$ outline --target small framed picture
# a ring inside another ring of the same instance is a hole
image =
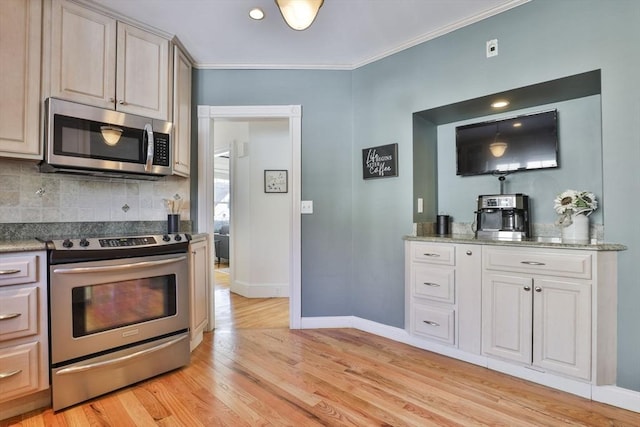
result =
[[[288,170],[264,170],[264,193],[288,193]]]

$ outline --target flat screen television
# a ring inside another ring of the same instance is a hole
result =
[[[457,176],[467,176],[485,174],[494,174],[499,175],[511,173],[517,171],[558,167],[558,114],[557,110],[548,111],[499,120],[466,125],[456,127]]]

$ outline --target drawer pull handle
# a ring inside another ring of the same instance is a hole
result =
[[[11,269],[9,270],[0,270],[0,275],[8,275],[18,273],[22,270],[16,269]]]
[[[15,318],[21,316],[21,313],[9,313],[5,314],[0,314],[0,321],[5,320],[7,320]]]
[[[426,282],[423,283],[423,284],[430,287],[440,287],[440,285],[436,283]]]
[[[436,322],[425,320],[423,320],[424,323],[431,326],[440,326],[440,324]]]
[[[533,261],[521,261],[522,264],[537,266],[542,266],[546,265],[545,263]]]
[[[14,376],[22,372],[21,368],[16,370],[2,373],[0,373],[0,380]]]
[[[440,254],[434,253],[424,253],[424,256],[431,257],[440,257]]]

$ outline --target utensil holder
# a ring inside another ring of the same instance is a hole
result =
[[[180,215],[178,214],[168,214],[167,223],[167,232],[170,234],[179,233],[180,229]]]

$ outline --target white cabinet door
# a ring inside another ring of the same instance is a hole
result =
[[[117,67],[116,88],[117,110],[161,120],[168,120],[169,102],[169,41],[156,35],[132,26],[119,22],[117,26]]]
[[[483,343],[482,348],[484,354],[488,354],[515,361],[530,364],[532,352],[532,278],[513,275],[485,274],[483,280],[482,311],[483,315],[482,322]]]
[[[51,96],[105,108],[113,109],[115,105],[116,39],[116,20],[71,2],[60,0],[54,0],[52,6],[51,73]]]
[[[477,245],[456,245],[456,294],[458,321],[457,326],[458,348],[474,354],[481,354],[481,339],[482,335],[481,326],[481,297],[482,293],[481,276],[481,268],[482,254],[481,247]]]
[[[176,46],[174,52],[174,106],[173,111],[174,135],[173,170],[174,174],[182,176],[188,177],[190,173],[191,117],[191,77],[192,67],[190,62],[181,50]]]
[[[42,0],[1,0],[0,6],[0,156],[33,159],[40,159],[42,155],[42,146],[39,136],[39,113],[40,91]]]
[[[534,310],[533,341],[533,365],[560,373],[590,380],[591,352],[591,284],[564,280],[550,279],[535,279],[534,284],[533,302]]]
[[[190,319],[191,349],[195,348],[202,339],[202,334],[208,322],[209,294],[209,264],[210,260],[208,242],[205,240],[191,243],[190,248],[191,253],[190,260],[191,265],[190,286],[190,300],[191,304],[190,311]]]

